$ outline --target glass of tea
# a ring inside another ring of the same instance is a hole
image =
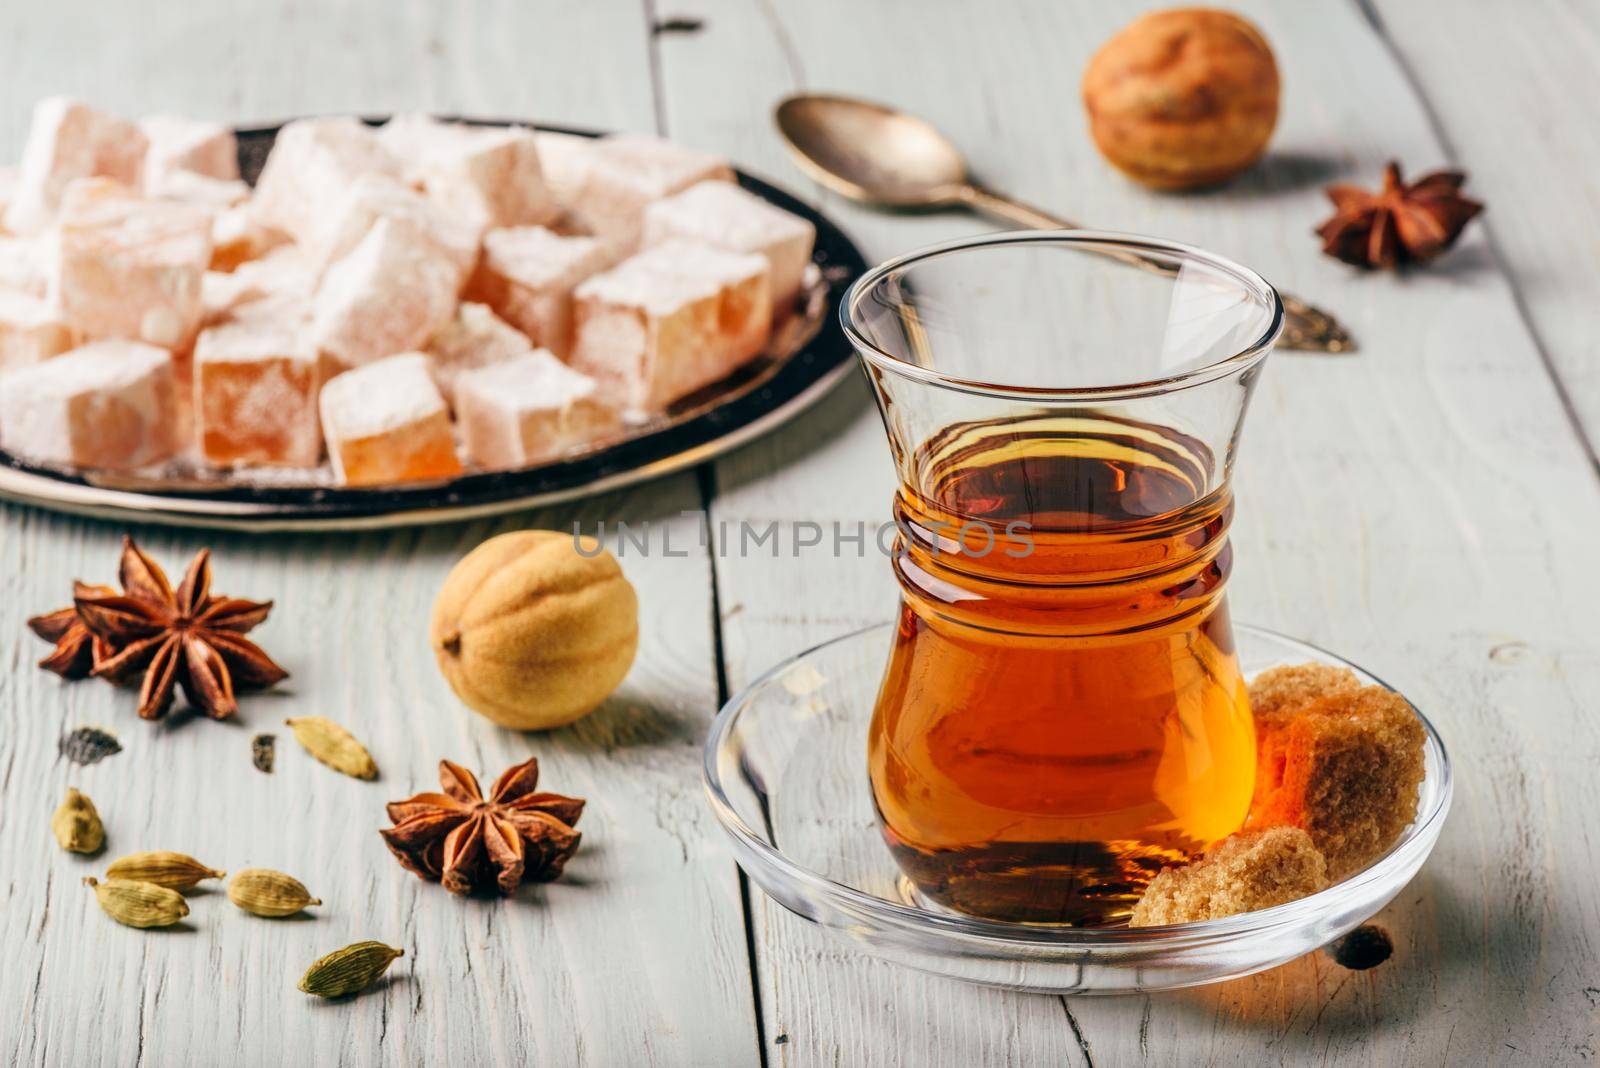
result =
[[[1250,392],[1281,326],[1282,306],[1273,288],[1249,269],[1185,245],[1119,234],[1055,230],[988,235],[937,246],[883,264],[855,283],[841,314],[872,382],[897,468],[895,571],[902,591],[899,624],[870,727],[868,767],[882,832],[913,892],[936,907],[1013,922],[1099,926],[1124,920],[1149,879],[1165,865],[1182,862],[1242,826],[1256,774],[1254,727],[1224,599],[1230,570],[1231,466]]]

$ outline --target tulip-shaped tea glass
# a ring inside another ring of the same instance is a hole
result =
[[[1279,296],[1255,272],[1194,248],[1126,235],[1058,230],[991,235],[938,246],[883,264],[854,285],[841,314],[875,389],[900,481],[893,507],[899,534],[893,565],[903,593],[899,624],[869,732],[869,775],[883,835],[914,891],[931,904],[1000,921],[1097,926],[1123,921],[1149,878],[1242,826],[1256,777],[1254,730],[1224,597],[1230,571],[1231,463],[1252,386],[1282,323]]]

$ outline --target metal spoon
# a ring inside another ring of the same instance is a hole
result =
[[[775,110],[776,123],[801,168],[820,183],[846,197],[869,205],[900,210],[930,210],[962,208],[1027,228],[1048,229],[1078,228],[1077,225],[979,186],[972,179],[966,163],[956,146],[934,127],[920,118],[870,102],[841,96],[802,93],[783,100]],[[1356,344],[1332,316],[1293,296],[1279,292],[1285,311],[1285,327],[1278,343],[1279,348],[1332,353],[1353,352]],[[1169,265],[1131,253],[1109,253],[1143,268],[1170,275]]]

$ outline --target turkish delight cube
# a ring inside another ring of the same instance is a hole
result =
[[[0,373],[33,365],[73,348],[73,332],[47,302],[36,297],[0,289]]]
[[[0,232],[4,229],[4,220],[7,210],[15,195],[20,175],[19,168],[11,166],[0,166]]]
[[[235,206],[222,208],[213,217],[211,226],[212,252],[210,268],[215,271],[232,272],[243,263],[262,258],[270,252],[289,243],[291,239],[287,233],[262,223],[252,201],[246,201]]]
[[[310,245],[331,228],[329,216],[336,212],[354,180],[368,174],[400,179],[401,165],[378,140],[373,130],[352,116],[298,120],[287,124],[280,130],[256,184],[254,201],[261,224],[286,232],[298,242]]]
[[[172,355],[162,349],[132,341],[118,340],[90,344],[31,367],[0,376],[0,443],[10,452],[48,462],[88,467],[130,470],[170,458],[179,447],[182,435]]]
[[[174,116],[159,115],[142,118],[138,124],[148,143],[143,170],[144,189],[151,196],[170,196],[169,185],[178,175],[197,176],[225,182],[236,182],[240,177],[236,139],[232,130],[223,124]]]
[[[49,281],[49,299],[60,309],[65,322],[84,339],[136,339],[175,351],[188,349],[202,320],[201,280],[211,256],[209,215],[203,210],[171,201],[142,201],[122,186],[99,178],[76,183],[63,195],[56,251]]]
[[[349,253],[365,238],[380,218],[412,229],[454,264],[458,273],[457,289],[466,280],[478,258],[482,229],[478,224],[451,214],[402,182],[386,176],[368,175],[355,180],[325,215],[326,227],[309,245],[314,270],[319,276],[331,264]]]
[[[45,297],[48,288],[49,268],[54,240],[48,233],[28,237],[0,237],[0,287],[35,297]]]
[[[457,381],[457,416],[469,457],[488,469],[510,469],[532,464],[596,441],[616,431],[620,422],[617,410],[602,401],[596,380],[567,366],[546,350],[539,349],[503,362],[465,372]]]
[[[448,403],[454,404],[455,383],[464,373],[524,355],[535,348],[528,336],[502,320],[486,305],[468,301],[459,305],[452,320],[436,333],[428,347],[435,379]]]
[[[291,245],[279,248],[259,259],[245,262],[230,272],[208,270],[203,276],[201,289],[205,323],[210,326],[230,316],[243,306],[270,298],[292,297],[308,302],[314,290],[314,281],[307,260],[297,247]]]
[[[608,241],[619,254],[629,254],[638,247],[642,234],[645,208],[651,203],[707,180],[733,181],[735,175],[726,160],[656,137],[639,135],[615,135],[600,139],[587,166],[582,188],[572,206],[594,233]]]
[[[243,205],[250,198],[250,187],[240,179],[220,179],[187,171],[171,171],[159,184],[147,182],[145,188],[147,195],[197,205],[218,212]]]
[[[761,352],[769,339],[771,322],[770,270],[763,256],[728,251],[690,242],[670,241],[651,248],[580,285],[575,294],[576,341],[571,362],[574,367],[596,377],[624,408],[657,411],[683,396],[724,377]]]
[[[430,198],[454,216],[475,221],[482,229],[544,224],[553,220],[560,210],[545,186],[534,132],[520,127],[485,127],[441,122],[423,114],[396,117],[380,130],[380,138],[402,161],[408,179],[422,188]]]
[[[256,304],[245,309],[245,313],[201,331],[194,352],[193,397],[196,438],[203,460],[221,466],[248,464],[312,467],[320,460],[321,439],[318,415],[318,363],[304,336],[303,324],[293,305],[269,308]]]
[[[336,371],[353,368],[385,357],[423,347],[454,313],[459,282],[457,265],[414,228],[381,217],[347,256],[334,263],[322,278],[314,298],[313,341],[324,360]]]
[[[334,472],[341,484],[357,486],[454,477],[461,472],[446,404],[430,374],[427,356],[421,353],[401,353],[336,376],[322,387],[320,406],[323,431]]]
[[[6,210],[5,227],[16,234],[38,232],[52,222],[67,184],[77,179],[104,175],[134,188],[139,184],[147,140],[137,125],[64,96],[42,99],[35,106],[20,165],[15,195]]]
[[[545,183],[552,196],[560,207],[573,207],[581,194],[598,140],[594,138],[553,131],[537,131],[534,135]]]
[[[497,314],[543,347],[565,359],[572,348],[572,293],[581,282],[607,267],[613,260],[613,253],[603,241],[592,237],[562,236],[542,227],[521,227],[490,231],[485,238],[482,259],[465,292],[467,299],[488,304]]]
[[[781,318],[798,307],[805,268],[810,263],[816,230],[811,222],[777,207],[729,182],[707,180],[646,207],[644,243],[649,246],[675,238],[697,241],[734,251],[764,255],[771,269],[774,307]]]

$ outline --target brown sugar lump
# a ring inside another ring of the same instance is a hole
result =
[[[415,228],[386,218],[379,219],[350,253],[329,267],[318,287],[314,301],[312,341],[332,371],[348,370],[397,353],[420,349],[454,314],[460,275],[456,264]]]
[[[790,313],[798,305],[805,269],[810,262],[816,231],[812,223],[774,206],[728,181],[707,181],[647,206],[645,217],[644,244],[652,245],[676,238],[698,241],[733,251],[762,254],[769,262],[774,306],[780,316]]]
[[[145,192],[153,196],[167,196],[174,180],[181,184],[184,175],[204,178],[219,182],[237,182],[240,178],[236,139],[232,129],[220,123],[158,114],[140,119],[137,125],[148,141],[142,174]]]
[[[535,349],[527,336],[500,318],[486,305],[468,301],[459,305],[452,320],[436,333],[427,348],[436,382],[447,402],[454,405],[455,383],[465,373],[523,356]]]
[[[77,179],[100,176],[111,178],[133,188],[139,185],[147,140],[137,125],[64,96],[41,99],[34,107],[30,129],[24,146],[15,192],[5,214],[5,228],[14,233],[25,234],[42,231],[54,218],[67,185]]]
[[[388,176],[368,175],[355,179],[324,213],[324,225],[315,240],[306,244],[315,271],[320,275],[328,266],[351,252],[369,233],[381,218],[409,229],[453,264],[458,274],[457,288],[465,281],[477,260],[483,230],[478,223],[453,215],[402,182]]]
[[[402,161],[408,179],[420,186],[431,200],[456,217],[473,221],[483,229],[547,224],[561,211],[546,187],[534,132],[521,127],[484,127],[442,122],[425,115],[397,116],[381,129],[380,137]]]
[[[203,460],[219,466],[254,464],[311,468],[319,462],[322,446],[318,415],[318,363],[305,339],[303,327],[304,304],[282,300],[247,305],[240,315],[202,331],[195,346],[193,374],[195,434]]]
[[[581,190],[572,206],[596,235],[606,240],[620,256],[633,252],[640,245],[646,208],[649,204],[707,180],[733,181],[734,175],[729,163],[721,158],[658,138],[644,135],[613,135],[599,140],[588,163]]]
[[[49,296],[69,326],[85,339],[134,339],[177,351],[191,346],[202,317],[201,280],[211,256],[209,216],[201,209],[173,202],[142,200],[117,183],[94,179],[74,184],[63,196]]]
[[[137,342],[120,340],[95,343],[0,377],[0,445],[12,453],[48,462],[98,468],[129,470],[166,460],[176,452],[181,438],[173,359],[165,350]]]
[[[593,237],[559,235],[543,227],[519,227],[489,231],[485,238],[482,258],[464,293],[469,300],[489,305],[495,313],[529,337],[536,344],[565,359],[570,354],[573,340],[573,294],[577,286],[614,262],[608,245]]]
[[[298,120],[286,124],[279,132],[257,182],[253,204],[260,224],[286,233],[302,244],[311,244],[332,227],[329,218],[356,179],[369,174],[401,179],[401,165],[378,140],[373,130],[355,118],[347,116]]]
[[[1150,882],[1135,907],[1130,920],[1130,927],[1148,927],[1210,920],[1284,904],[1322,890],[1329,884],[1326,862],[1305,831],[1291,827],[1276,827],[1264,830],[1237,832],[1212,848],[1202,858],[1183,866],[1164,869]]]
[[[1353,693],[1361,687],[1360,681],[1349,668],[1316,663],[1273,667],[1260,673],[1249,683],[1249,695],[1252,712],[1259,727],[1278,725],[1297,714],[1314,701],[1328,695]]]
[[[575,294],[576,341],[571,362],[574,367],[599,379],[609,396],[623,408],[653,412],[725,376],[760,353],[770,336],[771,314],[770,270],[763,256],[730,252],[695,243],[670,241],[651,248],[580,285]]]
[[[1258,782],[1247,827],[1295,826],[1306,831],[1327,860],[1329,877],[1336,881],[1358,872],[1386,852],[1415,816],[1424,769],[1424,730],[1405,698],[1380,686],[1330,692],[1303,707],[1298,713],[1258,727]]]
[[[535,350],[525,355],[463,373],[456,382],[456,411],[468,453],[475,462],[489,469],[514,469],[556,456],[601,439],[615,431],[620,423],[617,411],[602,401],[595,380],[568,367],[546,350]]]
[[[46,301],[25,294],[0,290],[0,373],[34,365],[73,348],[73,333],[59,314]]]
[[[342,485],[360,486],[454,477],[461,472],[447,407],[432,378],[426,354],[415,352],[395,355],[335,377],[323,386],[319,400],[324,437],[335,474]]]

